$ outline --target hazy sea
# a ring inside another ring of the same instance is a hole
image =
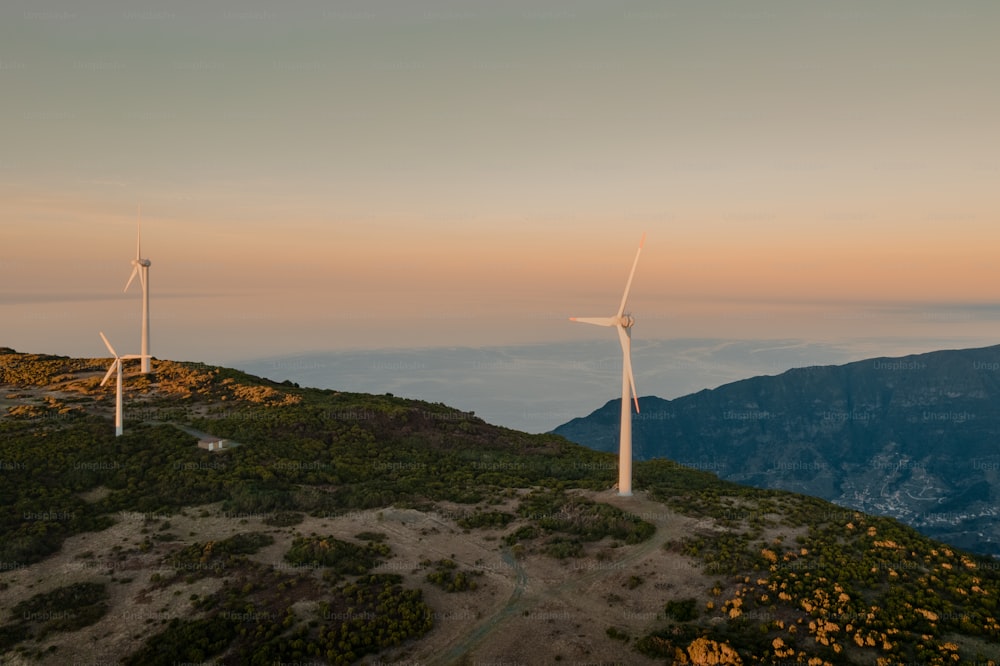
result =
[[[243,360],[230,364],[250,373],[279,381],[290,380],[304,386],[399,396],[444,403],[464,411],[472,411],[490,423],[534,433],[549,431],[575,417],[584,416],[621,394],[621,351],[613,337],[609,340],[479,348],[443,347],[420,349],[384,349],[320,352]],[[896,356],[971,345],[953,340],[919,340],[879,338],[836,343],[795,340],[734,340],[708,339],[634,340],[632,356],[638,394],[669,399],[758,375],[775,375],[796,367],[839,364],[880,356]]]

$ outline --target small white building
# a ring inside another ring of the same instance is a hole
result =
[[[209,451],[218,451],[229,447],[226,439],[203,439],[198,441],[198,446]]]

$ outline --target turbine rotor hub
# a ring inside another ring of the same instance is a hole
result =
[[[634,317],[630,314],[625,314],[621,316],[620,322],[621,326],[627,329],[632,327],[635,322]]]

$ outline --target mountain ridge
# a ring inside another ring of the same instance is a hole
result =
[[[633,421],[633,452],[638,461],[665,456],[693,467],[715,472],[720,478],[765,488],[779,488],[815,495],[842,505],[896,518],[956,545],[996,555],[1000,553],[1000,528],[997,524],[1000,500],[1000,454],[995,439],[1000,423],[1000,345],[867,359],[840,365],[813,366],[745,379],[671,400],[648,397],[640,398],[641,413]],[[617,400],[610,401],[590,415],[569,421],[551,432],[598,450],[617,450]]]

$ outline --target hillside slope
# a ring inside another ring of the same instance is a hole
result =
[[[443,405],[380,396],[302,389],[211,366],[154,360],[154,377],[127,376],[125,435],[115,439],[109,416],[113,387],[98,388],[106,360],[20,355],[0,352],[0,455],[2,516],[0,554],[0,656],[5,664],[63,664],[68,660],[132,664],[215,663],[635,663],[981,663],[998,660],[1000,576],[996,563],[932,541],[890,519],[870,517],[801,495],[743,487],[662,460],[637,465],[635,498],[614,495],[615,459],[551,435],[529,435],[493,426]],[[209,453],[177,424],[240,442],[239,447]]]
[[[794,369],[777,376],[756,377],[669,401],[652,397],[640,398],[641,413],[633,422],[633,448],[637,460],[663,457],[715,473],[722,478],[764,488],[779,488],[810,494],[853,508],[898,519],[944,541],[985,554],[1000,554],[1000,346],[977,349],[953,350],[896,358],[879,358],[842,365]],[[619,401],[612,401],[586,417],[573,420],[553,431],[578,443],[603,451],[617,450]]]

